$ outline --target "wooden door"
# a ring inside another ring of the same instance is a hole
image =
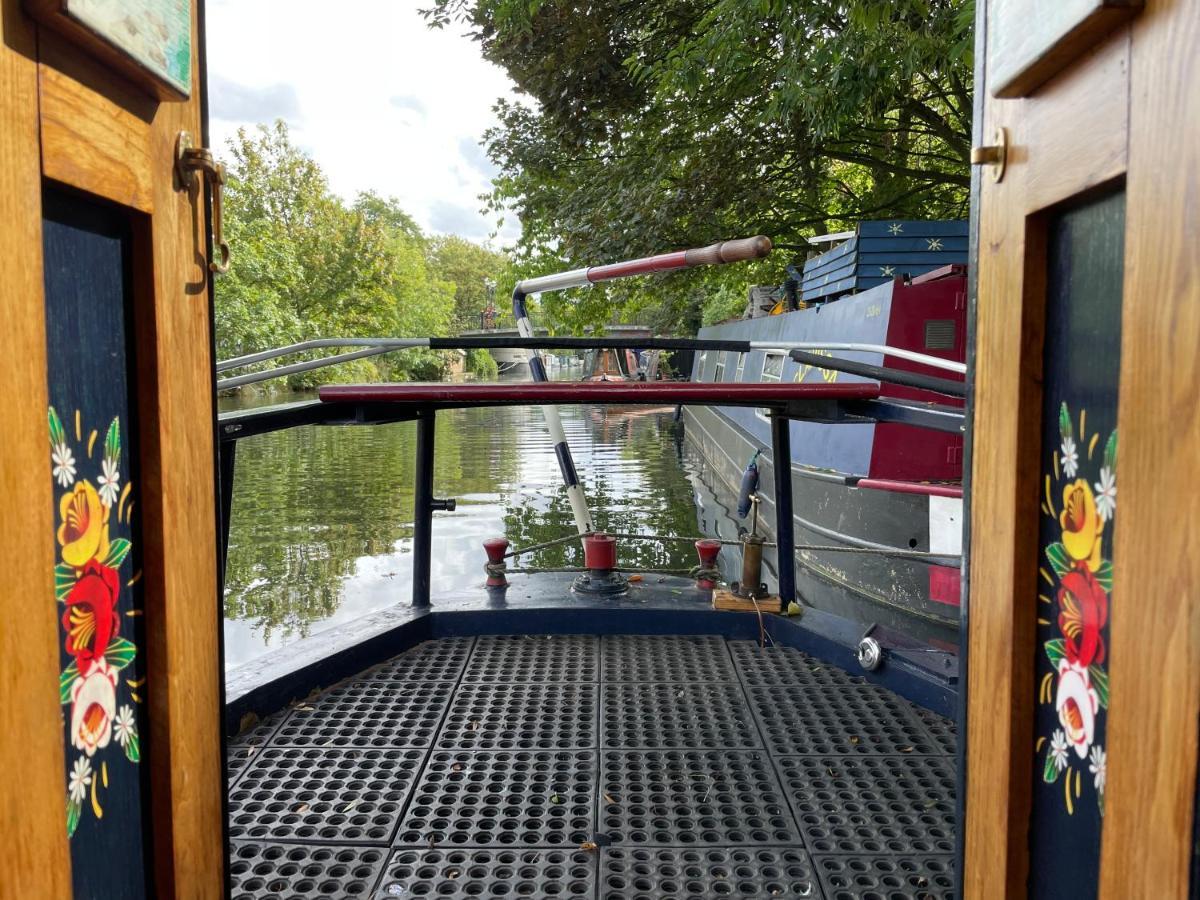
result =
[[[218,594],[216,557],[213,376],[206,195],[177,180],[174,161],[179,132],[202,136],[201,4],[187,0],[131,5],[55,0],[0,0],[0,343],[4,421],[1,471],[4,575],[0,701],[9,713],[0,747],[0,827],[7,857],[0,897],[220,897],[224,887]],[[113,27],[175,74],[175,88],[157,81],[67,16],[64,9],[95,31]],[[166,53],[154,42],[171,32]]]
[[[1200,324],[1200,5],[1182,0],[1149,0],[1144,4],[1095,0],[1046,5],[1019,0],[989,0],[978,7],[976,145],[1007,146],[1003,165],[981,164],[975,174],[977,273],[971,493],[968,698],[964,891],[966,897],[1187,897],[1192,852],[1200,689],[1200,559],[1195,522],[1200,503],[1200,411],[1196,406]]]

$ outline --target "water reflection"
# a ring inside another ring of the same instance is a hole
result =
[[[372,427],[306,427],[242,440],[238,448],[225,600],[226,666],[232,668],[298,638],[410,599],[415,424],[404,423]],[[481,540],[503,532],[517,547],[569,534],[574,527],[553,451],[537,408],[477,408],[439,413],[434,495],[458,499],[456,512],[435,514],[431,589],[436,593],[478,585],[483,581]],[[670,409],[561,407],[563,422],[598,529],[693,535],[697,526],[695,507]],[[689,545],[642,542],[622,546],[622,562],[658,568],[688,567],[696,561]],[[537,565],[578,564],[578,548],[565,545],[542,551],[530,560]],[[236,408],[236,402],[225,401],[221,408]]]

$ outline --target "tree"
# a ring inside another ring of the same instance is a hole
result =
[[[439,277],[426,260],[427,242],[412,218],[392,199],[364,192],[350,205],[332,192],[318,164],[291,143],[286,124],[278,120],[273,126],[259,125],[252,133],[242,129],[228,145],[229,166],[226,196],[226,229],[235,250],[231,272],[218,281],[215,297],[218,357],[226,358],[315,337],[423,336],[448,335],[454,312],[454,284]],[[344,378],[438,378],[445,364],[441,356],[430,351],[413,349],[288,378],[293,388]]]
[[[560,262],[567,268],[756,233],[770,234],[779,242],[801,245],[805,236],[851,225],[858,219],[900,216],[925,218],[962,217],[967,208],[971,97],[971,0],[661,0],[655,4],[618,0],[437,0],[425,13],[434,27],[465,22],[488,59],[505,68],[517,86],[535,102],[498,102],[500,125],[487,134],[487,151],[500,170],[489,203],[494,209],[514,209],[523,221],[519,264],[550,270]],[[778,254],[772,263],[755,269],[712,270],[611,288],[581,305],[562,305],[562,314],[578,325],[598,321],[600,306],[652,307],[650,316],[692,328],[701,316],[695,297],[721,285],[744,289],[757,278],[779,280],[787,257]]]
[[[454,324],[461,330],[480,328],[480,316],[488,304],[489,283],[498,310],[504,310],[508,297],[497,293],[499,281],[504,278],[508,264],[507,257],[502,253],[454,235],[430,238],[427,252],[430,268],[436,277],[454,285]]]

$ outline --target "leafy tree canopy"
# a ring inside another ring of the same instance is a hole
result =
[[[232,270],[218,281],[215,294],[218,358],[227,358],[315,337],[394,336],[429,336],[451,334],[459,307],[473,309],[484,277],[508,271],[505,256],[454,237],[427,238],[394,199],[363,192],[351,204],[334,194],[318,164],[292,144],[285,122],[278,122],[239,132],[227,147],[228,181],[225,197],[225,228],[234,251]],[[288,378],[293,388],[339,379],[427,379],[441,377],[444,358],[430,351],[412,350],[348,363],[339,367]]]
[[[515,210],[524,225],[517,266],[543,272],[765,232],[779,243],[803,244],[803,237],[848,226],[861,218],[964,216],[968,202],[973,0],[726,0],[435,0],[425,14],[433,27],[466,24],[489,60],[503,67],[530,102],[498,102],[500,125],[487,134],[488,153],[501,170],[489,199],[492,208]],[[626,313],[684,329],[700,324],[702,301],[718,286],[733,286],[744,295],[746,284],[778,279],[789,256],[776,253],[770,263],[611,286],[573,304],[547,298],[551,310],[576,328],[608,319],[611,304],[626,304]]]

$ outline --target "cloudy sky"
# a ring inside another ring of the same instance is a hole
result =
[[[219,149],[239,127],[281,118],[289,123],[294,140],[324,168],[335,191],[348,198],[368,189],[396,197],[423,228],[483,241],[496,229],[496,217],[481,215],[478,195],[488,189],[493,167],[478,143],[484,131],[496,121],[491,109],[497,98],[514,96],[505,72],[482,60],[476,44],[454,29],[430,30],[418,12],[429,0],[344,0],[334,5],[314,0],[209,0],[207,7],[208,62],[212,140]],[[500,232],[498,243],[512,241],[519,228],[511,215]]]

